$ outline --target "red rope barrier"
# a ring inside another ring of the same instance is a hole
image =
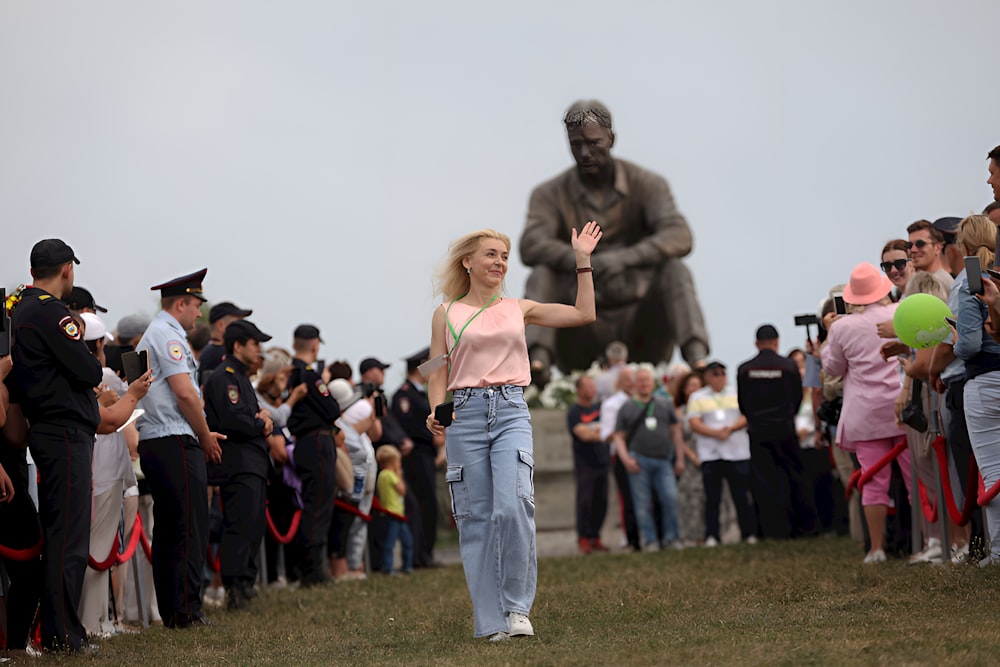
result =
[[[118,563],[117,559],[119,548],[119,538],[116,532],[109,555],[104,561],[98,562],[92,556],[88,554],[88,563],[89,567],[95,570],[103,572],[109,569]]]
[[[152,559],[151,546],[146,535],[144,530],[139,531],[139,536],[140,542],[143,548],[143,552],[146,554],[147,560],[151,563]]]
[[[38,542],[31,547],[24,549],[13,549],[0,545],[0,558],[16,561],[25,561],[38,558],[41,552],[43,540],[40,536]]]
[[[957,526],[963,526],[968,523],[976,506],[976,495],[967,492],[962,510],[958,510],[948,471],[949,467],[945,448],[946,442],[942,436],[938,436],[932,444],[936,454],[941,474],[945,505],[951,519]],[[967,488],[971,489],[977,485],[979,478],[978,469],[975,458],[971,457],[969,466]]]
[[[364,522],[371,522],[371,516],[360,511],[358,507],[340,499],[336,499],[334,503],[336,508],[340,509],[356,516],[360,517]]]
[[[218,557],[213,557],[211,546],[209,546],[206,557],[206,561],[209,567],[213,573],[221,573],[221,555]]]
[[[920,504],[925,518],[928,523],[936,523],[938,516],[937,507],[938,503],[937,500],[933,506],[930,504],[929,494],[925,485],[918,477],[917,481]]]
[[[268,508],[266,508],[265,512],[268,531],[272,539],[280,544],[285,545],[289,544],[294,538],[298,530],[300,524],[302,513],[302,509],[297,509],[293,515],[287,533],[283,535],[279,532],[273,520]]]
[[[373,499],[372,511],[377,511],[390,517],[405,522],[407,521],[407,517],[388,510],[381,503],[376,495]]]
[[[847,498],[850,498],[850,490],[855,487],[861,491],[865,483],[870,480],[873,476],[907,449],[908,445],[904,438],[900,443],[896,445],[885,455],[869,468],[861,471],[855,471],[850,478],[846,491]]]
[[[984,487],[984,481],[980,475],[978,486],[978,496],[977,501],[980,506],[985,506],[991,502],[1000,492],[1000,479],[997,480],[987,492]]]
[[[141,516],[137,513],[132,529],[131,536],[125,550],[117,555],[117,564],[123,564],[132,558],[139,542],[140,534],[144,535],[144,531],[141,520]]]

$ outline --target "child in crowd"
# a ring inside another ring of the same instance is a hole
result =
[[[376,451],[376,458],[380,469],[376,485],[376,490],[380,503],[389,513],[386,518],[382,557],[382,572],[387,575],[393,573],[394,550],[397,538],[402,545],[403,573],[408,575],[413,569],[413,539],[405,515],[404,499],[406,492],[406,485],[403,479],[401,452],[394,445],[383,445]]]

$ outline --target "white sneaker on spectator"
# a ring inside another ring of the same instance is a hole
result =
[[[1000,566],[1000,558],[990,555],[985,558],[979,561],[978,566],[981,568],[988,568],[996,566]]]
[[[642,550],[645,552],[658,552],[661,550],[659,544],[655,542],[651,542],[643,545]]]
[[[746,537],[745,543],[749,545],[756,545],[758,542],[758,538],[754,535],[752,535],[747,538]]]
[[[504,641],[510,639],[510,635],[505,632],[499,632],[490,637],[489,642],[499,642]]]
[[[886,556],[883,550],[879,550],[873,551],[867,554],[863,561],[864,564],[876,564],[886,562]]]
[[[510,636],[534,636],[533,628],[527,615],[517,612],[510,612],[507,617],[508,619],[508,629],[507,634]]]
[[[922,551],[912,555],[908,560],[907,565],[915,565],[929,563],[940,564],[944,562],[944,556],[940,540],[936,538],[929,538],[927,547]]]
[[[713,548],[718,546],[719,544],[718,540],[713,536],[709,536],[704,542],[704,547],[709,548]]]
[[[951,560],[953,564],[958,565],[969,564],[970,555],[969,544],[965,544],[961,548],[956,545],[952,545],[952,556]]]

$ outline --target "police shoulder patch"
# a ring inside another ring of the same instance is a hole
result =
[[[315,382],[315,385],[320,394],[324,396],[329,396],[329,391],[327,385],[320,379]]]
[[[229,400],[234,405],[238,403],[240,399],[240,394],[238,386],[231,384],[227,386],[227,392]]]
[[[58,325],[65,336],[72,340],[77,341],[81,340],[81,333],[78,326],[71,316],[67,315],[59,320]]]
[[[405,397],[401,397],[399,403],[399,407],[401,412],[405,414],[409,413],[411,405],[409,399]]]
[[[177,361],[181,361],[183,357],[183,347],[179,340],[172,340],[167,343],[167,353],[170,359]]]

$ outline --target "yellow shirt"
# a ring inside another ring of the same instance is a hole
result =
[[[377,480],[376,489],[380,502],[385,509],[401,516],[405,516],[405,508],[403,496],[397,491],[396,486],[400,480],[398,475],[394,471],[387,469],[383,469],[379,474]]]

